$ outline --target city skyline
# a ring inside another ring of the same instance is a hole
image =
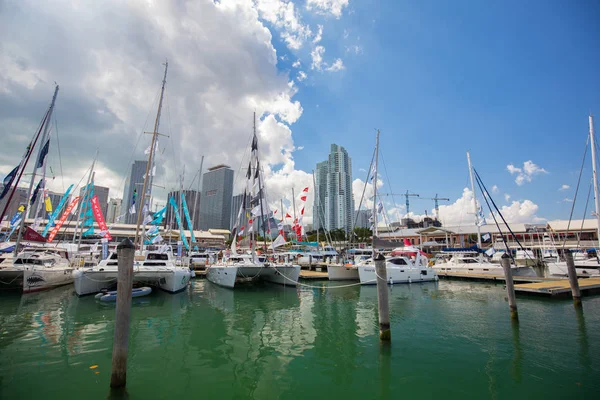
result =
[[[210,168],[203,174],[202,187],[202,200],[200,204],[200,230],[217,229],[229,229],[231,220],[231,207],[233,195],[233,188],[234,172],[228,165],[220,164]]]

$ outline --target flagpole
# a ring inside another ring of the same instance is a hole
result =
[[[20,225],[14,252],[15,257],[17,256],[19,245],[22,239],[25,222],[25,220],[29,214],[30,209],[29,204],[37,169],[37,163],[42,153],[44,138],[46,137],[56,100],[59,89],[59,85],[56,85],[55,90],[45,123],[44,130],[42,137],[42,143],[38,150],[38,156],[34,165],[32,176],[26,200],[25,209],[23,213]],[[32,147],[31,151],[34,149]]]

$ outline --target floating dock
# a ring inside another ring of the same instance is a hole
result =
[[[468,280],[483,281],[504,282],[505,280],[504,275],[485,274],[462,273],[450,272],[452,273],[444,272],[437,272],[439,278],[457,279]],[[566,280],[568,283],[568,280],[559,278],[546,278],[540,277],[518,276],[513,276],[513,281],[516,282],[529,283],[533,282],[558,281]]]
[[[555,297],[567,297],[571,296],[571,288],[568,279],[563,279],[559,280],[515,285],[515,292],[518,294],[526,294],[541,295]],[[600,278],[586,278],[584,279],[578,279],[580,292],[582,296],[585,295],[600,294]]]
[[[319,271],[305,270],[301,270],[300,274],[300,278],[306,280],[328,280],[328,274],[325,270],[324,272]]]

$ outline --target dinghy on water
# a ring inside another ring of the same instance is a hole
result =
[[[117,290],[113,291],[103,291],[95,295],[95,299],[105,302],[112,302],[116,301],[117,297]],[[138,288],[132,288],[132,298],[140,297],[145,296],[151,294],[152,290],[150,287],[142,287]]]

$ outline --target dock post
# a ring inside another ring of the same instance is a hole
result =
[[[515,292],[514,287],[514,283],[511,270],[510,262],[510,258],[507,254],[503,254],[501,258],[501,264],[504,272],[510,313],[512,320],[518,320],[518,313]]]
[[[375,263],[376,279],[377,284],[378,304],[380,339],[382,341],[391,341],[390,321],[389,314],[389,296],[387,284],[387,274],[385,258],[381,253],[377,253],[374,259]]]
[[[126,378],[130,321],[132,290],[133,267],[135,251],[135,245],[128,239],[126,239],[117,246],[118,261],[117,299],[112,360],[111,380],[110,384],[111,388],[124,388],[126,385]]]
[[[564,255],[567,266],[569,282],[571,287],[572,294],[574,305],[577,307],[581,307],[582,305],[580,292],[578,280],[573,258],[571,251],[567,249],[564,251]]]

